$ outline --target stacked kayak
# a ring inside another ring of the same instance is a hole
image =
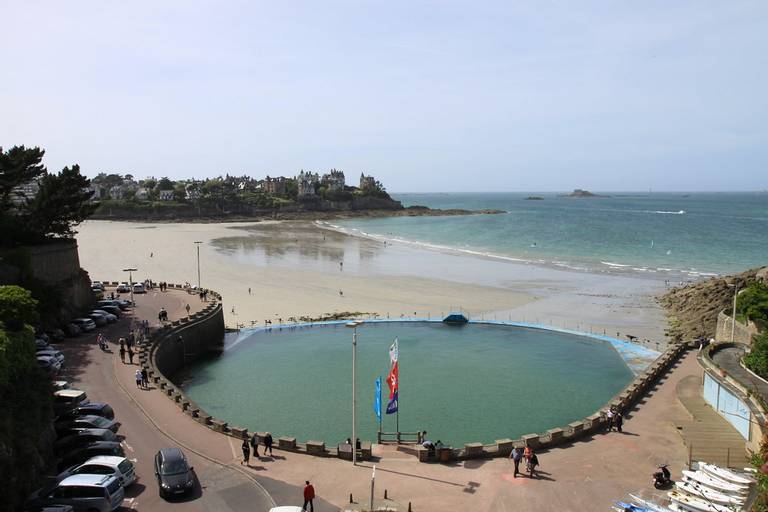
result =
[[[752,487],[756,482],[754,476],[745,472],[739,472],[702,462],[697,462],[693,470],[682,470],[683,480],[675,483],[675,489],[667,494],[671,502],[670,509],[688,512],[730,512],[742,510]]]

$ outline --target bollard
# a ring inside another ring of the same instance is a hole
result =
[[[385,500],[388,499],[387,490],[388,489],[385,489],[384,494],[384,498]]]
[[[350,493],[349,498],[349,502],[350,504],[353,503],[353,498],[352,493]]]
[[[411,503],[410,501],[408,504],[408,512],[412,512],[412,508]]]

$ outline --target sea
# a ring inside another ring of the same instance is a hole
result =
[[[569,197],[564,193],[412,193],[392,194],[406,206],[418,205],[442,209],[498,210],[504,213],[462,216],[412,216],[332,221],[329,226],[351,234],[436,249],[583,271],[642,275],[665,280],[691,280],[737,272],[768,264],[768,192],[738,193],[605,193],[597,197]]]

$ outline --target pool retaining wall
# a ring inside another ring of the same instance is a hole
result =
[[[160,329],[155,330],[141,346],[139,356],[142,367],[148,370],[151,382],[184,412],[203,425],[215,431],[240,439],[255,433],[261,444],[267,433],[250,431],[246,427],[234,426],[207,413],[187,395],[169,378],[187,363],[199,359],[212,350],[222,350],[224,328],[221,296],[214,292],[209,292],[213,300],[202,311],[176,321],[170,322]],[[459,448],[448,447],[433,455],[425,448],[416,445],[415,451],[420,462],[445,462],[456,460],[509,456],[513,447],[529,446],[544,449],[579,440],[607,427],[607,408],[614,407],[625,412],[650,390],[667,370],[687,348],[685,344],[677,343],[668,346],[663,353],[599,411],[579,421],[541,433],[531,433],[516,439],[499,439],[494,444],[468,443]],[[275,449],[317,456],[351,458],[347,449],[327,445],[322,441],[309,440],[301,443],[293,437],[280,437],[272,433]],[[371,443],[365,440],[358,451],[360,461],[372,458]],[[194,353],[188,349],[184,352],[186,340],[193,340]],[[168,288],[185,289],[180,285],[168,284]],[[177,341],[180,334],[185,340],[184,344]]]

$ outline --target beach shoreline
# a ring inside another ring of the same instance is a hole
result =
[[[526,321],[623,338],[630,334],[655,351],[665,345],[666,316],[654,298],[665,290],[660,280],[575,271],[439,251],[345,234],[310,221],[273,221],[230,223],[188,223],[166,224],[106,221],[89,221],[81,225],[77,236],[82,266],[94,280],[128,280],[122,268],[137,268],[133,279],[197,284],[197,240],[200,244],[201,286],[219,291],[224,296],[225,318],[228,327],[262,325],[266,320],[287,322],[289,318],[316,317],[329,313],[351,311],[392,318],[416,316],[434,318],[459,308],[475,319]]]

